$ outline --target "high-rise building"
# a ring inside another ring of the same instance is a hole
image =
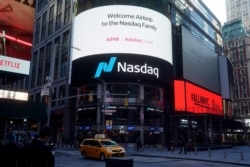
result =
[[[250,55],[248,46],[249,42],[250,18],[250,1],[246,0],[226,0],[226,9],[227,23],[223,27],[223,42],[225,53],[230,59],[233,65],[234,85],[235,83],[234,89],[235,95],[234,110],[236,118],[240,120],[249,128],[250,127],[249,100],[249,84],[248,80],[249,76],[249,72],[248,65],[249,67],[248,58]]]
[[[223,42],[225,55],[227,55],[233,65],[234,88],[234,115],[236,119],[241,120],[248,128],[250,125],[250,93],[249,95],[250,90],[249,85],[250,85],[249,80],[250,69],[249,68],[249,58],[250,54],[249,47],[250,38],[244,26],[241,19],[237,19],[226,23],[223,27]]]
[[[244,26],[247,30],[250,30],[250,1],[248,0],[226,0],[226,20],[227,22],[235,20],[240,18],[241,19]]]

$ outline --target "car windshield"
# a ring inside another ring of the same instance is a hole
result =
[[[118,144],[114,141],[111,140],[107,141],[101,141],[101,143],[104,147],[111,146],[117,146]]]

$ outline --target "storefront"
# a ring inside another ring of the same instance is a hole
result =
[[[22,101],[5,99],[0,99],[0,117],[1,121],[0,126],[1,133],[0,136],[0,140],[4,141],[5,135],[6,134],[7,134],[14,131],[19,132],[35,130],[37,130],[37,124],[41,121],[46,120],[47,114],[46,109],[46,105],[41,103],[31,103],[26,101]]]

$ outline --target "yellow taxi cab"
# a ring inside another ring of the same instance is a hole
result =
[[[125,155],[125,149],[117,143],[114,141],[108,138],[103,134],[96,134],[94,138],[86,139],[84,139],[80,146],[80,152],[84,159],[87,158],[97,158],[101,160],[105,160],[106,158],[113,157],[124,157]]]

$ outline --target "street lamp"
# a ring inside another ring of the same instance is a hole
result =
[[[106,103],[106,84],[105,80],[99,78],[91,77],[94,79],[101,81],[103,84],[103,90],[102,88],[103,92],[102,94],[103,96],[103,103],[102,118],[102,122],[103,130],[105,130],[105,117]]]
[[[55,59],[56,55],[56,48],[59,47],[65,47],[75,49],[79,51],[81,51],[80,49],[69,45],[54,45],[53,53],[51,57],[50,68],[49,76],[50,74],[50,76],[46,78],[46,79],[48,83],[47,83],[45,88],[47,91],[47,93],[43,95],[47,95],[47,123],[46,123],[48,127],[50,125],[50,121],[51,107],[52,89],[51,91],[54,77]]]

